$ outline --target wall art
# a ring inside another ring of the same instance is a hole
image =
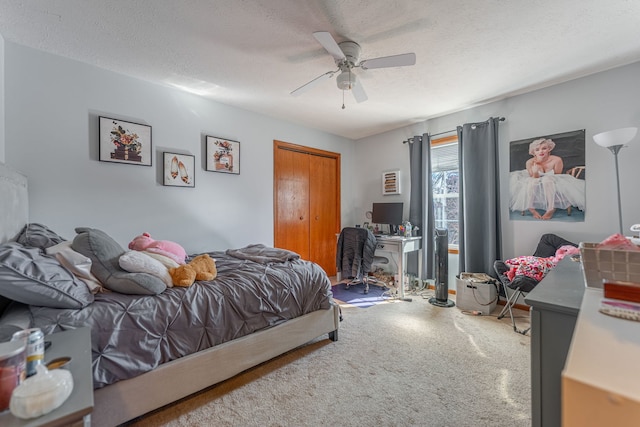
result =
[[[236,141],[210,136],[206,136],[206,154],[207,158],[206,163],[206,170],[209,171],[219,172],[233,174],[240,174],[240,143]]]
[[[188,187],[195,187],[195,156],[191,155],[167,152],[163,152],[163,185],[167,186]]]
[[[514,220],[583,222],[585,217],[585,186],[586,180],[585,151],[585,129],[549,135],[544,135],[510,142],[510,219]]]
[[[400,194],[400,170],[385,172],[382,175],[382,189],[383,195],[389,195]]]
[[[99,161],[121,163],[137,165],[152,166],[152,149],[151,126],[101,116],[99,119]]]

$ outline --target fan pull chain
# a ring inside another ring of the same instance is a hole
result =
[[[344,98],[345,94],[344,96],[345,91],[344,89],[342,94],[343,96],[343,100],[342,109],[345,109]]]

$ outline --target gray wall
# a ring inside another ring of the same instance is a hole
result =
[[[7,42],[4,47],[6,142],[4,152],[6,164],[28,176],[30,189],[30,221],[44,223],[67,238],[74,238],[76,225],[101,228],[124,246],[136,235],[146,231],[156,238],[177,241],[190,253],[238,247],[253,243],[273,244],[273,139],[342,153],[342,203],[345,217],[349,213],[352,194],[352,177],[353,141],[231,107],[174,89],[154,84]],[[153,167],[98,162],[97,143],[99,114],[152,125]],[[203,136],[207,134],[239,141],[241,158],[240,176],[205,171],[203,165]],[[163,150],[196,155],[195,188],[163,187],[161,179]]]
[[[504,116],[507,120],[500,125],[500,166],[503,227],[504,258],[532,254],[538,240],[543,233],[552,232],[574,241],[598,241],[618,231],[616,186],[613,157],[609,151],[594,144],[592,137],[596,133],[621,127],[640,126],[640,62],[621,67],[445,116],[415,125],[356,141],[356,156],[371,173],[355,175],[356,185],[362,192],[357,195],[355,210],[358,222],[362,222],[366,211],[370,209],[371,202],[382,200],[393,201],[390,196],[382,196],[379,178],[380,171],[399,168],[403,174],[403,185],[408,172],[408,148],[401,142],[408,137],[428,131],[433,134],[450,130],[463,123],[482,121],[491,116]],[[509,142],[540,135],[557,133],[585,128],[586,134],[586,159],[587,177],[586,214],[584,222],[576,223],[553,221],[509,221],[508,216],[509,184]],[[640,135],[620,155],[621,189],[623,204],[623,221],[626,234],[631,224],[640,223],[640,199],[637,194],[637,183],[640,179],[640,169],[637,164],[640,157]],[[408,204],[409,191],[403,191],[402,195],[392,197]]]
[[[5,44],[4,39],[0,34],[0,162],[4,163],[5,154],[5,119],[4,106],[5,102],[4,89],[4,48]]]

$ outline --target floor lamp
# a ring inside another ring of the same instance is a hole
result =
[[[621,204],[620,181],[619,175],[618,156],[620,149],[633,139],[637,135],[638,128],[634,127],[628,127],[600,133],[593,136],[594,141],[599,145],[608,149],[613,153],[615,161],[615,165],[617,185],[618,209],[619,219],[619,230],[620,234],[624,235],[623,226]]]

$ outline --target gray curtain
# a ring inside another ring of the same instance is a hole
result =
[[[430,151],[431,140],[428,133],[421,136],[415,136],[409,140],[410,174],[411,191],[410,196],[409,223],[419,227],[419,233],[422,237],[422,270],[420,274],[423,279],[434,278],[434,249],[433,245],[434,221],[432,190]],[[408,271],[418,272],[418,254],[410,253],[407,258],[408,266]]]
[[[460,272],[482,272],[495,276],[493,265],[494,261],[502,257],[501,239],[500,198],[498,159],[498,126],[501,118],[491,118],[487,121],[480,123],[469,123],[457,127],[459,146],[460,173],[459,180],[459,258]]]

